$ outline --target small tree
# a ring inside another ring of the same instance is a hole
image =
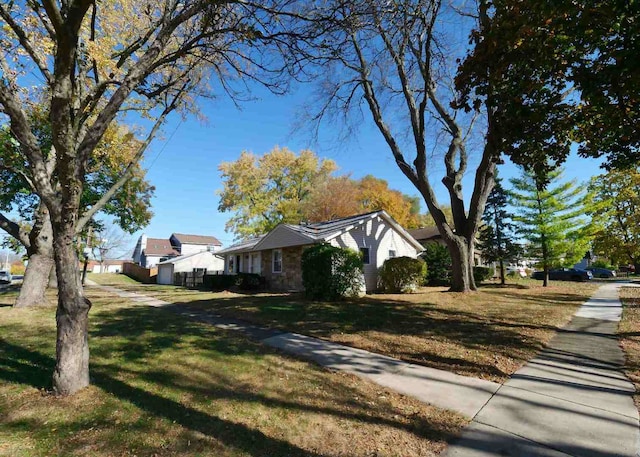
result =
[[[364,287],[363,266],[362,258],[358,252],[348,249],[339,248],[326,243],[322,243],[309,248],[304,251],[302,257],[302,275],[306,296],[312,299],[330,300],[359,295]]]
[[[575,180],[562,183],[562,169],[557,169],[542,177],[538,177],[531,173],[524,171],[521,177],[510,180],[515,190],[511,192],[513,204],[519,208],[518,213],[514,220],[520,223],[519,231],[530,244],[530,255],[540,259],[544,272],[544,286],[548,286],[548,270],[555,265],[572,265],[581,259],[587,250],[591,239],[586,221],[583,217],[585,213],[584,198],[583,192],[576,184]]]
[[[413,291],[424,282],[427,271],[426,265],[423,260],[409,257],[388,258],[384,263],[379,272],[380,284],[381,289],[386,292],[397,293],[404,293]]]
[[[450,255],[447,247],[439,243],[432,242],[425,245],[425,249],[421,257],[426,262],[427,268],[426,278],[427,280],[427,284],[433,286],[441,286],[450,284],[450,272],[452,264]]]
[[[499,262],[500,272],[501,284],[505,284],[505,274],[504,261],[517,256],[520,250],[519,246],[515,241],[515,236],[514,232],[515,226],[512,222],[513,215],[507,211],[508,198],[508,194],[503,187],[500,178],[496,177],[494,187],[489,195],[483,216],[483,220],[486,225],[481,228],[478,239],[482,253],[482,257],[489,262]]]

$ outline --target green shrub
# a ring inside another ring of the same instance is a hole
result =
[[[438,243],[433,242],[426,244],[425,249],[421,257],[426,263],[427,267],[426,278],[427,284],[433,286],[446,286],[450,285],[450,281],[451,259],[447,247]]]
[[[388,258],[379,271],[379,277],[380,287],[382,291],[393,293],[405,293],[414,291],[420,285],[424,283],[427,270],[424,260],[407,257]]]
[[[616,267],[612,266],[609,262],[602,260],[595,260],[591,265],[592,267],[597,268],[603,268],[612,270],[616,270]]]
[[[249,291],[261,289],[265,287],[266,282],[265,278],[257,274],[251,273],[239,273],[232,275],[227,274],[219,275],[205,275],[203,278],[203,288],[207,290],[219,291],[226,290],[236,287],[241,290]]]
[[[493,268],[491,267],[477,266],[473,266],[473,273],[475,283],[480,283],[492,278],[495,272]]]
[[[260,275],[255,273],[237,273],[237,279],[235,285],[241,290],[245,290],[247,291],[263,289],[266,284],[266,279]]]
[[[306,295],[311,299],[326,300],[331,300],[346,297],[359,295],[364,286],[363,265],[360,253],[352,250],[339,248],[323,243],[311,247],[305,250],[302,255],[302,277]]]
[[[205,275],[203,278],[203,287],[207,290],[218,291],[227,290],[231,288],[236,285],[237,277],[236,275]]]

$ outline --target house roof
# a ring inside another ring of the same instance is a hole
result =
[[[330,221],[297,225],[291,224],[280,224],[269,233],[259,238],[245,241],[242,246],[240,243],[218,252],[224,254],[236,252],[256,251],[260,250],[327,242],[352,229],[357,226],[377,217],[381,217],[418,249],[423,250],[422,246],[403,228],[384,211],[380,210]]]
[[[424,227],[421,228],[408,230],[409,233],[417,240],[428,240],[439,237],[441,236],[438,228],[434,226]]]
[[[157,264],[158,266],[163,265],[170,264],[174,264],[179,262],[196,256],[207,255],[214,256],[218,257],[217,253],[213,254],[215,253],[208,251],[202,251],[198,252],[186,255],[175,257],[162,261]]]
[[[177,256],[179,254],[173,247],[168,239],[147,238],[146,246],[143,252],[146,256],[158,256],[173,255]]]
[[[213,245],[220,246],[223,244],[215,237],[211,236],[195,235],[187,234],[173,233],[172,237],[176,238],[181,244],[190,244]]]
[[[255,245],[264,238],[265,234],[257,237],[246,239],[234,244],[229,247],[216,252],[218,255],[238,253],[252,251]]]

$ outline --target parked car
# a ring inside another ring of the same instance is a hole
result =
[[[593,279],[593,273],[590,271],[580,269],[570,268],[558,268],[549,270],[549,279],[552,280],[579,281],[587,281]],[[530,276],[534,279],[543,280],[544,278],[544,271],[536,271]]]
[[[599,278],[611,278],[616,277],[616,272],[612,270],[604,268],[594,267],[588,267],[587,270],[592,272],[593,276]]]
[[[8,270],[0,270],[0,284],[10,284],[12,280],[12,277]]]

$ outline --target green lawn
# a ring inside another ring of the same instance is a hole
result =
[[[10,308],[16,292],[0,293],[0,456],[305,456],[415,456],[432,455],[442,450],[446,441],[457,435],[465,420],[453,413],[428,406],[347,374],[331,372],[307,363],[283,356],[241,336],[188,320],[164,310],[135,304],[90,287],[87,292],[94,304],[90,314],[91,386],[71,398],[58,398],[48,393],[55,355],[55,307],[27,310]]]
[[[594,283],[552,282],[552,286],[544,289],[539,281],[521,280],[506,287],[490,284],[471,294],[447,293],[445,288],[426,288],[415,294],[399,295],[370,295],[360,299],[338,302],[314,302],[294,294],[243,294],[227,292],[218,293],[195,291],[173,286],[119,284],[117,276],[96,275],[96,280],[190,307],[212,311],[227,316],[239,318],[263,325],[307,334],[369,350],[405,360],[466,375],[499,381],[503,381],[539,351],[600,284]]]

